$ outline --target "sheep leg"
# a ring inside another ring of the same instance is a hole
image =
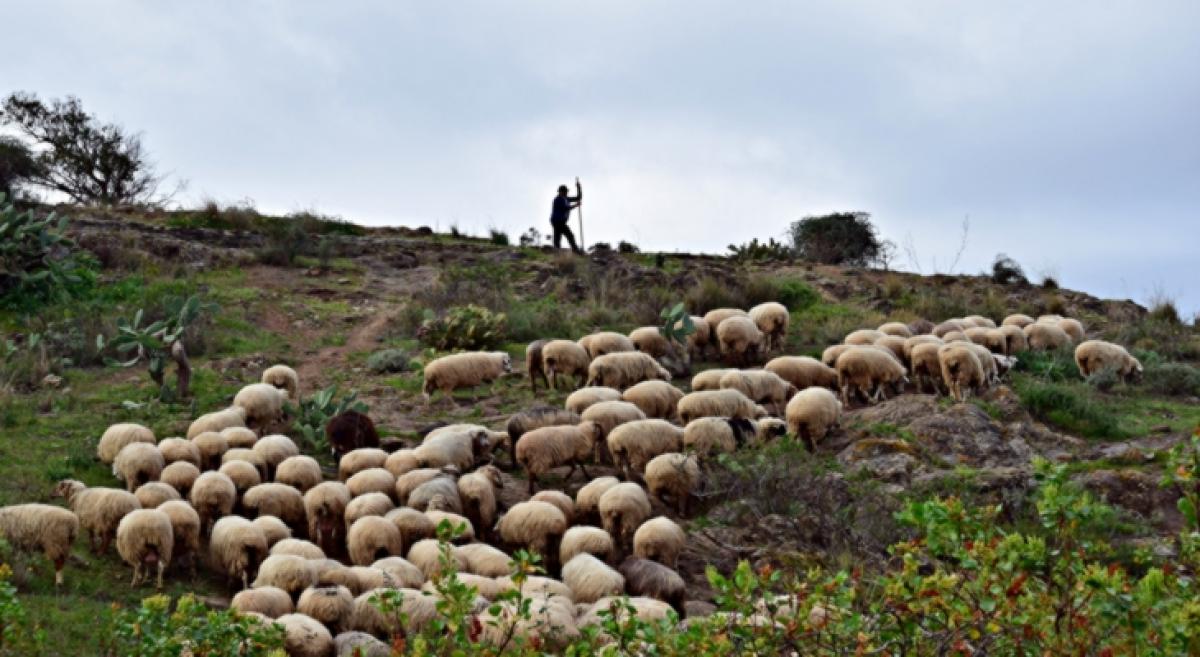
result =
[[[55,583],[56,587],[62,586],[64,582],[63,569],[65,565],[66,556],[55,557],[53,561],[55,569]]]
[[[571,464],[571,467],[567,474],[564,478],[564,483],[570,480],[574,473],[577,468],[577,463],[573,461]]]
[[[815,452],[815,444],[807,427],[803,425],[799,429],[799,435],[809,453]]]
[[[534,494],[536,490],[536,485],[537,477],[532,473],[527,472],[528,482],[528,491],[530,495]]]
[[[166,567],[166,561],[161,559],[158,563],[157,576],[156,588],[161,590],[163,586],[163,579],[164,571]]]
[[[579,463],[578,465],[587,481],[590,481],[592,478],[582,463]]]
[[[139,563],[134,565],[133,575],[131,583],[131,587],[135,587],[139,584],[140,578],[141,568],[141,564]]]

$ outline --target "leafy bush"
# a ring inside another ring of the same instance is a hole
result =
[[[804,260],[832,265],[867,266],[878,262],[887,253],[886,244],[878,238],[875,227],[870,221],[870,214],[865,212],[845,212],[819,216],[809,216],[791,223],[789,233],[795,253]]]
[[[503,343],[506,332],[507,319],[505,313],[494,313],[486,308],[474,304],[452,308],[442,317],[432,317],[425,320],[418,332],[418,338],[425,344],[440,350],[474,350],[494,348]]]
[[[39,655],[44,654],[46,639],[45,632],[32,623],[26,611],[17,596],[17,589],[10,581],[13,573],[8,564],[0,564],[0,655]]]
[[[1120,426],[1117,416],[1103,404],[1090,396],[1087,388],[1059,383],[1050,383],[1033,380],[1017,381],[1016,390],[1023,406],[1036,416],[1061,428],[1088,438],[1125,438],[1127,433]]]
[[[508,246],[510,243],[509,236],[503,231],[494,228],[489,230],[489,240],[493,245],[504,246]]]
[[[1200,368],[1181,363],[1169,362],[1171,363],[1146,364],[1143,378],[1144,386],[1154,393],[1173,396],[1200,396]]]
[[[727,246],[733,260],[740,262],[769,261],[788,261],[794,259],[795,253],[791,247],[772,238],[765,242],[760,242],[756,237],[749,242],[739,245],[731,244]]]
[[[298,222],[272,223],[265,234],[264,244],[257,252],[257,258],[260,263],[273,266],[289,267],[294,265],[298,256],[307,255],[312,251],[314,245],[310,236]]]
[[[1015,367],[1015,371],[1028,373],[1045,381],[1058,382],[1079,380],[1079,371],[1074,359],[1073,347],[1064,347],[1056,350],[1037,351],[1031,350],[1021,354]]]
[[[144,309],[139,309],[131,321],[121,318],[117,320],[118,335],[109,342],[121,356],[130,360],[118,363],[123,367],[131,367],[144,359],[147,363],[150,376],[159,387],[159,400],[166,401],[190,396],[189,388],[191,368],[183,338],[186,330],[205,313],[214,313],[220,308],[214,303],[202,301],[199,296],[194,295],[186,299],[176,298],[167,302],[167,318],[143,325]],[[176,365],[176,387],[172,390],[165,383],[165,370],[168,360],[174,361]],[[97,345],[103,347],[103,336],[97,336]]]
[[[526,232],[521,234],[518,241],[519,245],[523,247],[536,247],[542,242],[542,234],[534,227],[530,227]]]
[[[1027,284],[1028,280],[1023,269],[1016,261],[1005,254],[1001,253],[996,256],[993,262],[992,267],[991,280],[995,283],[1003,285],[1016,284]]]
[[[18,186],[34,177],[38,172],[37,164],[33,154],[25,144],[12,137],[0,136],[0,198],[0,204],[6,199],[10,200],[15,198]]]
[[[515,301],[506,315],[506,326],[507,340],[515,342],[527,342],[551,336],[567,338],[582,334],[585,330],[582,320],[578,315],[575,307],[568,303],[547,297],[530,301]]]
[[[640,252],[640,249],[634,244],[623,240],[618,242],[617,251],[623,254],[635,254]]]
[[[819,292],[803,281],[795,279],[787,279],[780,283],[778,291],[778,301],[787,307],[791,311],[801,311],[809,308],[821,302],[822,298]]]
[[[177,657],[181,655],[236,655],[240,657],[265,657],[282,654],[284,639],[283,627],[273,624],[259,625],[249,617],[240,615],[234,610],[211,611],[190,594],[180,598],[172,612],[170,598],[160,595],[145,599],[139,608],[120,612],[106,636],[107,654],[125,657]]]
[[[306,398],[301,399],[298,407],[285,403],[285,411],[294,418],[293,427],[303,439],[310,452],[325,453],[330,447],[325,438],[324,427],[331,418],[349,410],[353,410],[365,414],[369,409],[365,403],[357,400],[357,393],[353,391],[339,399],[337,397],[337,385],[334,384]]]
[[[367,369],[376,374],[406,372],[410,367],[410,355],[402,349],[386,349],[369,354],[366,363]]]
[[[66,217],[59,218],[52,213],[39,216],[32,210],[20,212],[8,201],[0,199],[0,308],[31,310],[51,301],[61,301],[82,296],[95,283],[95,261],[85,252],[78,249],[74,241],[66,236],[68,221]]]
[[[1086,380],[1089,385],[1102,392],[1109,392],[1122,382],[1117,368],[1113,367],[1108,367],[1092,373]]]

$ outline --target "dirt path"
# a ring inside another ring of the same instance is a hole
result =
[[[398,308],[390,304],[381,304],[367,322],[355,326],[348,335],[344,345],[322,348],[315,356],[307,359],[296,369],[301,381],[312,382],[325,381],[323,373],[336,368],[343,368],[347,366],[347,355],[351,353],[371,350],[377,345],[378,339],[386,330],[389,323],[396,315]],[[313,390],[324,386],[321,384],[315,384]]]

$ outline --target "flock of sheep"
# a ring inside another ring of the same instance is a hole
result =
[[[549,647],[573,638],[618,596],[626,595],[640,618],[664,618],[671,609],[684,616],[685,582],[675,569],[687,535],[673,519],[653,513],[654,500],[684,516],[701,483],[703,465],[714,455],[791,433],[813,449],[853,402],[873,403],[909,387],[962,398],[997,382],[1021,351],[1077,344],[1075,357],[1082,376],[1113,367],[1122,377],[1139,377],[1142,366],[1120,346],[1085,338],[1081,322],[1056,316],[1009,315],[999,327],[985,317],[894,323],[852,332],[817,358],[784,355],[762,362],[784,346],[790,317],[785,306],[772,302],[749,310],[720,309],[692,319],[697,329],[682,346],[670,342],[654,327],[639,328],[627,336],[606,331],[571,340],[538,340],[526,349],[530,384],[573,388],[562,408],[540,405],[512,415],[504,432],[469,423],[435,427],[414,447],[385,452],[369,418],[349,410],[325,428],[339,460],[337,480],[326,480],[320,465],[286,436],[269,432],[282,420],[284,400],[298,397],[300,383],[294,369],[277,364],[237,393],[230,407],[197,417],[184,436],[157,440],[153,430],[137,424],[112,424],[100,439],[97,454],[127,486],[125,490],[63,480],[53,490],[69,507],[29,503],[0,508],[0,536],[19,549],[43,552],[54,564],[58,585],[72,544],[82,527],[94,552],[105,553],[114,540],[120,557],[133,568],[133,585],[155,576],[158,586],[172,562],[194,570],[201,561],[240,588],[230,605],[243,613],[283,625],[290,655],[388,654],[380,638],[426,625],[437,615],[433,580],[443,569],[446,549],[463,582],[477,590],[479,623],[485,636],[511,622]],[[437,358],[424,367],[426,397],[496,380],[513,370],[508,354],[475,352]],[[512,589],[510,554],[520,548],[541,555],[549,577],[529,577],[522,592],[535,598],[531,620],[520,620],[513,605],[488,606],[501,592]],[[702,360],[715,354],[728,363],[762,368],[705,370],[694,377],[688,394],[673,386],[661,359]],[[525,471],[530,498],[505,509],[501,451]],[[569,465],[563,487],[579,469],[586,480],[574,495],[541,487],[550,471]],[[400,590],[406,629],[372,602],[384,590]],[[443,519],[462,530],[449,548],[434,537]],[[587,465],[608,463],[620,476],[590,477]]]

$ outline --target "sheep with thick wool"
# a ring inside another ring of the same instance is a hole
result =
[[[585,553],[590,554],[603,561],[607,561],[613,553],[614,549],[613,537],[608,533],[597,526],[571,526],[564,534],[560,544],[559,562],[565,564],[579,554]]]
[[[338,465],[338,478],[343,481],[360,472],[367,469],[385,467],[389,454],[384,450],[377,448],[361,448],[347,452],[340,457]]]
[[[1042,351],[1053,350],[1070,346],[1072,342],[1071,336],[1056,324],[1041,321],[1025,326],[1023,330],[1025,334],[1028,348],[1035,351]]]
[[[314,563],[303,557],[288,554],[268,555],[259,566],[257,577],[254,582],[254,587],[267,586],[274,586],[287,592],[294,598],[305,589],[318,583],[318,574]]]
[[[786,432],[786,426],[782,421],[772,418],[764,418],[760,420],[749,420],[744,418],[702,417],[691,421],[684,427],[683,444],[685,449],[701,458],[706,458],[721,453],[731,453],[752,439],[757,443],[764,443]]]
[[[525,471],[528,482],[529,493],[532,495],[536,489],[539,478],[554,468],[565,465],[571,466],[567,479],[573,474],[576,468],[582,468],[585,477],[591,478],[582,463],[592,454],[599,439],[600,429],[596,422],[587,421],[573,426],[553,426],[536,429],[522,436],[515,447],[516,461]]]
[[[497,513],[499,494],[503,486],[500,470],[494,466],[488,465],[457,478],[457,487],[462,506],[462,512],[471,522],[475,529],[476,536],[486,537],[495,524]]]
[[[427,402],[431,399],[434,392],[440,391],[448,398],[455,389],[474,387],[484,383],[490,384],[503,376],[512,372],[511,356],[504,352],[467,352],[440,357],[425,365],[423,372],[424,377],[422,392]]]
[[[332,634],[321,622],[304,614],[292,613],[276,618],[274,623],[284,628],[284,647],[288,657],[328,657],[333,654],[334,642]]]
[[[701,480],[701,472],[698,459],[694,456],[680,453],[665,453],[657,456],[648,463],[645,469],[644,477],[649,493],[665,504],[669,497],[680,516],[685,516],[691,499],[698,488]]]
[[[725,374],[720,381],[720,388],[737,390],[756,403],[764,404],[782,405],[793,395],[798,391],[797,387],[773,372],[765,370],[739,370]]]
[[[246,589],[235,594],[230,603],[230,608],[242,613],[252,612],[261,614],[272,619],[289,614],[294,611],[294,606],[291,596],[285,591],[276,587],[265,586],[260,588]]]
[[[209,546],[211,561],[214,567],[228,578],[241,581],[242,587],[246,589],[249,578],[258,570],[259,566],[267,556],[269,548],[266,537],[261,527],[239,516],[227,516],[219,519],[213,526]]]
[[[1058,327],[1064,331],[1071,339],[1076,344],[1083,342],[1086,336],[1085,328],[1079,320],[1072,318],[1064,318],[1058,322]]]
[[[410,493],[406,501],[406,505],[417,510],[424,511],[433,508],[458,514],[462,512],[462,501],[459,495],[457,483],[454,477],[446,475],[437,477],[419,486]]]
[[[278,434],[261,437],[254,445],[252,450],[262,458],[265,464],[265,477],[273,479],[277,466],[287,459],[300,454],[299,448],[288,436]]]
[[[679,356],[679,351],[675,344],[662,333],[658,326],[644,326],[635,329],[629,333],[629,338],[634,345],[635,350],[644,353],[656,359],[666,356]]]
[[[843,343],[852,346],[864,346],[871,345],[887,335],[883,332],[873,329],[860,329],[851,332],[845,336]]]
[[[1097,340],[1088,340],[1078,345],[1074,352],[1074,358],[1081,376],[1085,378],[1107,369],[1113,370],[1124,380],[1128,381],[1141,379],[1143,367],[1139,360],[1129,354],[1123,346],[1108,342]]]
[[[233,405],[244,409],[247,427],[262,427],[278,421],[283,416],[283,405],[287,398],[287,392],[265,383],[254,383],[243,387],[236,394],[233,401]]]
[[[657,418],[667,420],[677,419],[677,405],[684,393],[673,385],[665,381],[657,380],[650,380],[636,384],[625,390],[621,396],[621,400],[634,404],[649,418]]]
[[[657,379],[667,381],[671,380],[671,374],[649,355],[635,351],[613,353],[595,357],[588,367],[587,386],[605,386],[623,390],[641,381]]]
[[[764,370],[772,373],[789,383],[797,390],[813,387],[837,388],[837,371],[816,359],[805,356],[782,356],[771,360],[764,366]]]
[[[652,598],[669,604],[682,619],[687,615],[684,605],[686,594],[686,585],[683,579],[675,570],[656,561],[635,556],[627,558],[618,568],[625,581],[625,591],[630,595]]]
[[[1020,313],[1015,313],[1007,316],[1001,321],[1001,327],[1006,326],[1014,326],[1022,329],[1029,324],[1034,323],[1035,319],[1028,315]]]
[[[97,454],[100,461],[106,465],[111,465],[121,450],[126,446],[132,443],[145,443],[153,445],[156,441],[154,434],[150,429],[142,425],[133,423],[118,423],[108,427],[102,435],[97,446]]]
[[[226,441],[228,448],[253,448],[260,437],[252,430],[243,426],[236,426],[223,428],[218,434]]]
[[[192,440],[200,434],[209,432],[218,433],[228,428],[238,427],[245,428],[247,416],[245,409],[235,405],[225,409],[204,414],[198,417],[190,424],[186,435],[187,439]]]
[[[436,529],[444,520],[456,533],[450,541],[458,546],[475,542],[475,535],[473,526],[467,518],[451,511],[443,510],[443,498],[435,496],[424,514],[434,525],[436,535]]]
[[[157,445],[166,465],[182,461],[198,466],[202,463],[199,450],[195,443],[181,437],[170,437],[162,440]]]
[[[512,415],[506,424],[507,442],[508,446],[514,446],[524,434],[535,429],[548,426],[571,425],[579,424],[581,420],[577,412],[546,405],[537,405],[531,408],[519,412]],[[510,450],[510,460],[515,468],[515,452]]]
[[[196,570],[196,563],[200,554],[200,519],[198,513],[188,502],[181,500],[173,500],[162,503],[156,509],[165,514],[170,521],[173,532],[174,540],[172,561],[178,563],[187,563],[194,577]]]
[[[605,491],[621,482],[615,476],[602,476],[589,481],[576,492],[575,501],[576,518],[581,522],[596,524],[600,523],[599,508],[599,500]]]
[[[876,341],[873,346],[883,348],[891,352],[900,363],[906,364],[904,350],[905,338],[889,335],[885,335]]]
[[[269,555],[292,555],[311,560],[322,560],[326,558],[325,552],[320,547],[313,543],[304,539],[288,538],[284,538],[273,544],[269,549]]]
[[[955,342],[970,342],[969,338],[966,338],[965,330],[963,331],[950,331],[942,336],[945,343]]]
[[[537,392],[537,378],[541,379],[545,388],[550,388],[550,382],[546,375],[543,363],[543,349],[550,340],[544,339],[540,339],[532,342],[527,345],[525,353],[526,368],[532,391],[536,396]]]
[[[413,449],[409,448],[404,448],[396,451],[388,455],[382,466],[398,478],[404,474],[420,467]]]
[[[435,539],[423,539],[415,543],[409,548],[405,558],[411,563],[422,571],[426,579],[432,578],[442,573],[445,568],[443,561],[443,549],[448,550],[449,559],[453,561],[452,568],[457,571],[465,571],[467,567],[466,561],[458,552],[458,547]]]
[[[177,461],[166,466],[160,474],[159,479],[162,483],[172,486],[184,498],[188,497],[192,486],[201,473],[198,467],[186,461]]]
[[[396,556],[389,556],[372,563],[371,568],[381,571],[402,587],[419,587],[424,581],[424,574],[414,565],[402,557]]]
[[[907,325],[913,336],[922,335],[932,335],[935,325],[935,324],[924,318],[918,318]]]
[[[936,343],[926,342],[915,345],[910,351],[909,357],[912,376],[919,390],[931,389],[935,394],[941,390],[943,379],[939,352],[942,345],[940,341]]]
[[[587,386],[574,391],[565,400],[564,407],[569,412],[581,415],[589,407],[595,404],[606,401],[619,401],[622,397],[622,391],[605,386]]]
[[[676,567],[678,556],[682,551],[686,543],[686,535],[683,529],[675,522],[664,516],[659,516],[644,522],[638,527],[633,537],[633,548],[635,556],[656,561],[672,569]]]
[[[275,471],[275,482],[291,486],[304,493],[323,481],[323,475],[319,464],[314,458],[304,455],[290,456],[278,464]]]
[[[118,452],[112,464],[112,473],[119,479],[125,482],[128,490],[132,492],[144,483],[157,480],[165,465],[165,460],[155,444],[143,442],[135,442],[127,445]]]
[[[207,534],[213,523],[230,514],[237,500],[237,490],[232,480],[227,475],[217,472],[210,471],[201,473],[194,483],[189,494],[189,500],[200,516],[204,533]]]
[[[156,587],[161,589],[163,574],[171,560],[174,546],[174,533],[169,516],[155,509],[138,509],[127,514],[118,525],[116,541],[118,553],[127,564],[133,567],[133,577],[130,586],[137,586],[144,578],[149,579],[151,569],[157,569]]]
[[[627,481],[644,471],[647,463],[654,457],[664,453],[682,451],[684,430],[662,419],[646,419],[623,424],[615,428],[606,438],[608,448],[614,459],[614,463],[621,468]]]
[[[349,478],[345,483],[352,497],[358,497],[370,493],[382,493],[390,496],[395,495],[396,477],[381,466],[360,471]]]
[[[587,335],[578,340],[577,344],[585,350],[588,356],[592,359],[609,354],[635,351],[635,347],[632,341],[626,336],[616,332],[604,331]]]
[[[200,470],[214,470],[221,464],[223,456],[230,448],[227,438],[218,432],[202,432],[190,440],[195,444],[200,455]]]
[[[334,637],[335,657],[390,657],[394,654],[390,646],[371,635],[364,632],[353,631],[355,632],[341,632]]]
[[[967,345],[976,354],[984,373],[984,378],[985,386],[997,383],[999,383],[999,371],[995,355],[985,346],[973,343]]]
[[[764,336],[753,320],[746,316],[737,315],[724,319],[716,328],[717,343],[722,357],[727,362],[744,366],[756,360],[763,348]]]
[[[606,619],[621,608],[631,608],[633,617],[643,622],[657,624],[669,618],[669,614],[672,609],[669,604],[660,600],[642,596],[621,598],[609,597],[602,598],[583,610],[576,620],[577,626],[582,629],[591,626],[603,626]],[[603,643],[611,642],[616,639],[602,629],[597,637]]]
[[[492,431],[482,428],[473,430],[460,431],[427,436],[423,443],[415,448],[413,454],[422,468],[439,468],[452,465],[460,471],[466,471],[472,469],[479,463],[487,460],[491,456],[493,444]]]
[[[128,513],[141,508],[141,504],[133,493],[120,489],[100,487],[88,487],[78,480],[62,480],[55,486],[52,496],[62,497],[78,519],[80,526],[88,534],[90,547],[95,554],[105,553],[115,536],[119,522]]]
[[[571,589],[575,603],[591,603],[603,597],[620,595],[624,592],[625,582],[621,574],[587,552],[576,555],[562,567],[562,580]]]
[[[563,491],[559,490],[543,490],[530,497],[530,501],[540,501],[549,503],[557,507],[564,515],[567,521],[568,525],[572,524],[575,517],[575,504],[573,499]]]
[[[907,339],[915,335],[908,325],[900,322],[888,322],[879,326],[876,330],[886,335],[896,336]]]
[[[645,491],[636,483],[624,482],[611,487],[601,495],[598,506],[603,528],[613,536],[618,549],[622,550],[631,545],[635,530],[650,516],[651,506]]]
[[[234,484],[239,500],[251,488],[263,483],[260,470],[251,462],[235,459],[222,464],[218,471],[228,477]]]
[[[1028,349],[1028,342],[1023,329],[1014,325],[1003,325],[997,329],[1004,336],[1005,344],[1005,354],[1009,356],[1013,356]]]
[[[368,590],[356,598],[350,625],[356,630],[376,636],[388,638],[408,632],[421,632],[438,614],[436,599],[431,595],[427,595],[419,590],[410,588]],[[400,600],[398,613],[386,614],[380,610],[378,602],[388,595],[397,595]],[[400,615],[407,619],[407,625],[400,625]]]
[[[944,385],[957,402],[961,402],[965,400],[967,392],[980,390],[986,383],[985,373],[977,352],[969,344],[951,343],[939,347],[938,354]]]
[[[505,602],[493,605],[479,616],[482,627],[482,639],[492,645],[500,645],[509,640],[509,635],[521,637],[531,644],[541,646],[544,651],[556,652],[564,650],[569,644],[580,636],[575,620],[575,606],[568,597],[527,594],[531,598],[527,607],[521,610],[514,602]]]
[[[827,347],[822,353],[821,362],[830,368],[834,367],[838,358],[844,353],[853,347],[853,345],[841,344],[837,344]]]
[[[287,365],[278,364],[270,367],[263,371],[260,382],[286,391],[287,398],[294,402],[299,401],[300,390],[299,378],[297,372]]]
[[[891,354],[876,348],[866,347],[857,347],[848,350],[838,357],[835,368],[838,372],[839,382],[843,404],[848,406],[851,392],[858,392],[870,402],[879,401],[886,398],[885,389],[890,386],[894,388],[902,387],[907,381],[907,372],[903,365]]]
[[[401,534],[397,526],[385,518],[377,516],[367,516],[357,520],[351,527],[347,536],[348,551],[351,562],[356,565],[365,566],[387,556],[399,556],[403,554],[404,547]]]
[[[270,515],[260,515],[251,521],[255,525],[262,529],[267,541],[268,550],[279,542],[291,538],[292,534],[291,528],[278,517]]]
[[[80,520],[73,512],[54,506],[42,504],[21,504],[0,507],[0,537],[17,550],[25,552],[41,551],[54,566],[56,587],[64,583],[63,569],[80,526]]]
[[[946,334],[954,332],[962,332],[970,326],[958,319],[948,319],[936,325],[932,332],[932,334],[945,340]]]
[[[842,402],[828,389],[815,387],[802,390],[790,400],[785,410],[785,416],[789,432],[804,442],[809,451],[814,451],[816,446],[840,420],[843,408]]]
[[[169,501],[182,499],[178,491],[167,484],[160,482],[148,482],[138,487],[134,494],[142,508],[151,509],[157,508],[162,503]]]
[[[304,492],[303,500],[309,538],[326,552],[331,553],[341,545],[345,535],[345,520],[346,508],[351,502],[352,496],[348,488],[340,482],[322,482]]]
[[[911,366],[913,349],[920,344],[934,344],[938,346],[944,344],[944,341],[936,336],[925,334],[915,335],[905,340],[903,351],[903,362]]]
[[[709,329],[709,341],[714,347],[719,347],[717,330],[721,322],[731,317],[739,316],[748,318],[749,314],[744,310],[736,308],[719,308],[708,311],[702,318]]]
[[[686,424],[700,417],[734,417],[750,419],[766,416],[765,410],[736,389],[728,388],[714,391],[693,392],[683,396],[677,406],[680,419]]]
[[[554,572],[562,536],[568,526],[567,520],[561,510],[549,503],[538,501],[528,501],[515,504],[500,520],[497,527],[500,538],[505,544],[516,547],[521,547],[540,554],[545,561],[549,572]]]
[[[996,324],[994,320],[981,315],[970,315],[962,318],[962,322],[970,328],[971,326],[983,328],[996,328]]]
[[[302,493],[289,485],[274,483],[264,483],[253,487],[246,492],[242,500],[243,507],[257,515],[271,515],[279,518],[295,532],[304,532],[308,529]]]
[[[716,390],[720,390],[720,380],[726,373],[738,371],[736,368],[716,368],[697,373],[691,380],[690,387],[693,392]]]
[[[456,548],[457,554],[467,563],[466,572],[485,577],[501,577],[509,574],[512,570],[512,558],[504,552],[486,543],[472,543]]]
[[[764,348],[768,351],[782,348],[785,342],[790,322],[790,315],[787,309],[783,304],[776,302],[766,302],[752,307],[748,312],[749,317],[756,325],[763,335]]]
[[[265,460],[262,455],[250,448],[231,448],[221,456],[222,467],[230,463],[239,462],[244,462],[251,465],[257,473],[259,478],[260,483],[264,480],[268,480],[267,475],[267,465]]]
[[[561,339],[550,340],[542,349],[543,370],[549,379],[550,387],[558,389],[562,379],[575,379],[572,389],[580,387],[586,378],[591,360],[586,350],[574,341]]]
[[[456,468],[420,468],[408,472],[396,478],[395,491],[395,499],[401,504],[405,504],[411,492],[421,485],[435,478],[456,472]]]
[[[346,587],[337,585],[323,586],[318,585],[307,588],[302,592],[296,605],[296,612],[310,617],[322,623],[333,633],[346,629],[354,608],[354,598]]]
[[[686,341],[687,352],[691,360],[698,360],[704,358],[713,337],[713,330],[702,316],[690,316],[693,326],[693,332],[687,336]],[[682,320],[675,325],[677,329],[682,328]]]

